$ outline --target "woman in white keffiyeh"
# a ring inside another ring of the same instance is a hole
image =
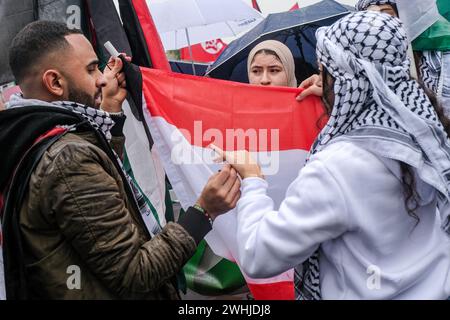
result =
[[[317,53],[323,72],[324,102],[330,113],[330,119],[313,146],[309,160],[287,191],[286,197],[278,210],[266,193],[268,186],[257,165],[235,163],[237,153],[225,153],[224,158],[230,161],[243,178],[242,196],[237,205],[239,256],[241,267],[250,277],[269,277],[297,266],[296,274],[301,281],[296,288],[299,299],[446,299],[450,294],[450,242],[449,233],[450,165],[450,146],[447,134],[434,108],[421,88],[409,75],[406,34],[399,20],[384,14],[372,12],[359,12],[348,15],[330,27],[318,29],[317,35]]]

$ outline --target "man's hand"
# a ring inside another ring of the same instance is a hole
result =
[[[204,188],[200,197],[197,201],[197,204],[204,209],[213,221],[218,216],[229,211],[235,207],[240,197],[240,181],[236,171],[229,165],[225,165],[220,172],[216,173],[210,177],[205,187]]]
[[[104,72],[105,77],[107,82],[106,86],[102,88],[102,98],[101,109],[110,112],[114,113],[121,112],[122,108],[122,104],[125,99],[127,94],[125,76],[122,70],[123,64],[122,60],[119,58],[115,58],[111,57]],[[126,57],[127,61],[131,61],[131,57]]]
[[[313,75],[307,79],[302,82],[299,87],[305,89],[305,90],[296,97],[297,101],[301,101],[305,98],[310,95],[315,95],[321,97],[322,97],[323,93],[322,82],[321,77],[318,75]]]

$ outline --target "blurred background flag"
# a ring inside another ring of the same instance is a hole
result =
[[[209,63],[214,62],[223,51],[226,47],[228,45],[220,39],[211,40],[207,41],[197,44],[191,46],[191,53],[188,47],[182,48],[180,51],[180,56],[181,60],[192,60],[196,62],[202,62]],[[192,52],[192,57],[190,56]]]
[[[433,25],[437,21],[441,18],[437,7],[436,0],[397,0],[397,7],[399,12],[399,16],[406,28],[410,42],[415,39],[427,29]]]

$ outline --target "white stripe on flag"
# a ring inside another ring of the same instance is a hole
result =
[[[136,120],[131,111],[128,102],[125,100],[123,107],[124,112],[127,117],[124,127],[124,134],[126,138],[125,143],[125,147],[135,179],[142,191],[150,201],[158,213],[159,221],[162,227],[166,224],[165,215],[166,208],[165,203],[165,193],[166,189],[165,180],[165,174],[163,166],[155,148],[150,151],[148,141],[142,123]]]

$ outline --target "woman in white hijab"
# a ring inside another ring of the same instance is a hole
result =
[[[295,66],[293,56],[289,48],[281,42],[274,40],[268,40],[260,43],[252,49],[248,57],[247,64],[248,76],[250,84],[268,86],[278,86],[297,87],[297,81],[295,77]]]

